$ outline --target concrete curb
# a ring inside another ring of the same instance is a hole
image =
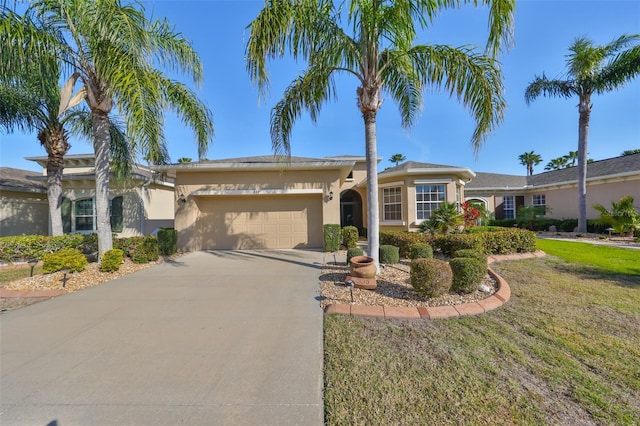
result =
[[[510,299],[511,292],[510,287],[506,280],[489,267],[487,272],[498,282],[498,289],[494,294],[485,299],[475,302],[462,304],[433,307],[402,307],[380,306],[370,306],[343,304],[331,304],[326,306],[324,310],[325,314],[335,314],[363,316],[381,318],[422,319],[443,319],[482,314],[498,308]],[[545,257],[545,253],[541,251],[530,253],[521,253],[505,255],[494,255],[488,257],[488,264],[503,261]]]

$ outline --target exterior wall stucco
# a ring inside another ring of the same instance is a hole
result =
[[[223,197],[226,195],[192,195],[196,191],[252,191],[245,197],[260,197],[260,191],[281,190],[285,192],[282,196],[288,197],[286,191],[309,191],[322,199],[322,210],[321,215],[323,224],[340,223],[340,170],[285,170],[253,171],[249,170],[229,171],[211,171],[183,172],[177,170],[175,184],[175,227],[178,231],[178,246],[183,250],[188,251],[201,250],[200,243],[197,237],[198,232],[197,225],[201,215],[197,200],[212,197]],[[185,202],[178,201],[183,195]],[[332,191],[333,198],[328,197]]]
[[[49,226],[48,213],[48,203],[46,194],[6,191],[2,191],[0,198],[0,236],[27,235],[39,234],[43,235],[47,235]]]

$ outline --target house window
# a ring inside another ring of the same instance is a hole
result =
[[[425,220],[430,218],[433,212],[439,208],[442,202],[446,200],[445,184],[435,184],[433,185],[416,185],[416,212],[417,220]]]
[[[537,214],[541,215],[545,215],[546,211],[546,199],[545,194],[536,194],[532,196],[532,206],[537,210]]]
[[[504,219],[515,219],[515,203],[514,196],[510,195],[506,195],[503,199],[503,205]]]
[[[62,215],[64,232],[92,232],[96,230],[96,221],[95,200],[92,198],[82,199],[73,201],[63,198]],[[122,232],[123,228],[123,196],[117,196],[109,201],[110,219],[112,230],[114,232]]]
[[[346,179],[348,181],[353,181],[354,177],[353,179],[353,170],[351,170],[348,175]]]
[[[402,221],[402,200],[401,187],[390,187],[388,188],[383,188],[383,221]]]
[[[82,199],[75,201],[74,211],[75,221],[75,231],[93,231],[95,222],[95,215],[94,204],[93,199]]]

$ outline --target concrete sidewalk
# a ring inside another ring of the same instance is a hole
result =
[[[167,263],[85,290],[46,301],[4,314],[0,318],[0,424],[68,426],[73,425],[172,425],[283,424],[318,425],[323,423],[322,384],[322,312],[316,299],[323,254],[309,251],[284,250],[280,251],[217,251],[193,253]]]

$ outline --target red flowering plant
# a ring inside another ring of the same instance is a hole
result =
[[[464,221],[464,227],[468,228],[476,226],[478,218],[483,214],[480,209],[470,202],[466,201],[467,202],[460,203],[463,211]]]

